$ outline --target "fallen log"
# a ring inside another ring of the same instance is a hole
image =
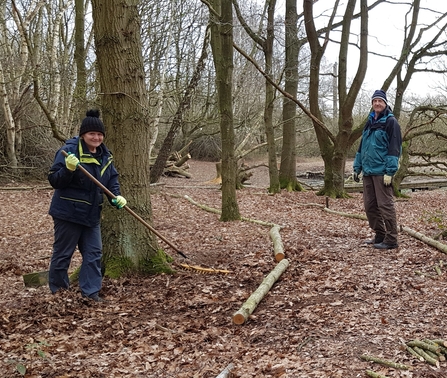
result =
[[[283,244],[281,238],[279,231],[280,231],[280,227],[279,226],[275,226],[270,229],[269,234],[273,244],[274,255],[277,262],[279,262],[284,259],[285,256]]]
[[[186,169],[173,165],[171,166],[165,167],[164,172],[162,172],[166,175],[170,175],[175,174],[183,176],[187,178],[191,178],[192,176],[188,171],[187,173]]]
[[[175,166],[180,167],[184,165],[190,158],[191,160],[191,156],[189,153],[183,156],[180,156],[178,160],[174,163]]]
[[[424,358],[420,355],[411,347],[405,344],[404,346],[407,351],[416,358],[420,361],[423,362],[424,360]]]
[[[267,276],[256,290],[246,301],[238,311],[233,314],[233,322],[238,325],[243,324],[253,312],[262,299],[264,298],[269,291],[273,285],[287,268],[290,262],[286,259],[282,259],[276,266]]]
[[[337,211],[329,209],[330,208],[324,208],[323,211],[333,214],[334,214],[350,218],[365,220],[367,220],[367,218],[365,215],[361,214],[354,214],[342,212]]]
[[[435,340],[430,340],[433,342],[439,345],[440,345],[441,349],[443,348],[441,347],[447,347],[447,341],[446,341],[442,339],[433,339]]]
[[[44,286],[48,285],[49,281],[49,271],[42,271],[38,272],[35,272],[22,275],[23,280],[25,287],[37,287]],[[79,277],[80,266],[74,272],[69,275],[69,280],[70,284],[77,282]]]
[[[48,277],[49,271],[43,271],[39,272],[35,272],[22,275],[25,287],[37,287],[44,286],[48,284]]]
[[[411,229],[411,228],[405,226],[401,226],[401,231],[403,231],[407,233],[417,239],[420,240],[429,245],[436,248],[442,252],[447,254],[447,245],[440,242],[431,238],[426,236],[423,234]]]
[[[217,214],[221,214],[221,210],[214,208],[209,207],[205,205],[203,205],[194,200],[190,197],[188,195],[180,196],[176,195],[172,195],[172,196],[177,197],[184,198],[193,204],[206,211]],[[241,216],[241,220],[258,224],[265,226],[268,226],[273,227],[278,225],[268,222],[266,222],[250,218],[242,217]]]
[[[388,377],[375,372],[370,370],[366,370],[365,372],[367,376],[368,376],[372,378],[388,378]]]
[[[365,355],[361,355],[360,358],[366,361],[374,362],[385,366],[390,367],[397,369],[404,370],[409,370],[410,368],[409,366],[380,358],[372,356]]]
[[[164,166],[162,174],[164,175],[173,176],[179,175],[187,178],[191,178],[192,176],[187,170],[191,167],[186,163],[191,157],[190,153],[183,154],[183,152],[187,150],[182,149],[180,152],[174,151],[167,159],[164,163]],[[152,170],[157,162],[157,157],[150,157],[149,162],[150,169]]]
[[[419,340],[413,340],[408,342],[407,341],[407,345],[411,347],[418,347],[432,352],[437,354],[440,353],[440,348],[439,346],[435,344],[429,343]]]
[[[230,377],[231,371],[234,367],[234,365],[233,363],[229,363],[225,368],[216,378],[225,378]]]
[[[426,361],[430,364],[438,368],[440,367],[439,362],[438,360],[432,357],[421,348],[414,346],[413,348],[416,353],[423,357],[425,361]]]

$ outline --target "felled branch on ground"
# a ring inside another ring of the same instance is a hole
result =
[[[163,171],[163,175],[170,176],[182,176],[187,178],[191,178],[192,176],[189,171],[188,171],[190,167],[187,163],[188,160],[191,159],[191,155],[188,153],[183,155],[179,152],[176,151],[171,154],[166,163]],[[150,166],[152,167],[155,162],[155,158],[150,158]]]
[[[233,322],[239,325],[243,324],[253,312],[262,299],[264,298],[269,291],[273,285],[287,268],[290,262],[286,259],[282,259],[276,266],[267,276],[260,285],[255,292],[251,295],[237,312],[233,314]]]

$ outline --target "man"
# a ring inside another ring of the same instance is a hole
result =
[[[393,249],[398,247],[398,233],[396,215],[393,197],[392,178],[398,169],[398,164],[401,151],[402,139],[400,127],[388,103],[386,93],[382,90],[376,90],[372,97],[372,106],[373,110],[369,115],[368,120],[363,130],[362,137],[353,165],[354,175],[354,181],[359,182],[359,174],[363,171],[363,197],[365,210],[370,227],[375,231],[375,237],[371,240],[366,241],[367,244],[373,244],[374,248],[381,249]]]

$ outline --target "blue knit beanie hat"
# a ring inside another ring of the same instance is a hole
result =
[[[388,105],[387,96],[386,97],[386,92],[382,90],[376,90],[373,95],[371,101],[373,101],[375,99],[380,99],[384,101],[386,105]]]
[[[105,128],[103,122],[99,119],[100,114],[99,110],[95,109],[91,109],[86,112],[86,116],[83,120],[80,128],[79,135],[81,136],[86,133],[89,132],[93,131],[102,133],[105,137]]]

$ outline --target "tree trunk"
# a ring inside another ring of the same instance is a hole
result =
[[[198,85],[205,66],[206,59],[208,55],[207,50],[209,44],[210,34],[209,27],[207,27],[205,34],[201,55],[198,61],[193,75],[189,83],[181,100],[175,115],[174,116],[171,126],[159,152],[156,160],[150,172],[150,183],[157,183],[163,173],[165,165],[171,152],[175,137],[182,125],[184,112],[190,107],[193,93],[195,89]]]
[[[284,98],[283,107],[283,143],[279,176],[280,184],[281,188],[285,188],[289,191],[301,191],[302,187],[298,182],[296,175],[296,132],[295,128],[296,106],[295,102],[288,98]],[[296,98],[298,85],[298,54],[299,50],[297,24],[297,0],[286,0],[285,33],[285,91],[290,94],[293,98]]]
[[[268,152],[268,162],[270,183],[269,188],[269,193],[280,193],[279,172],[277,162],[275,141],[276,141],[273,124],[273,117],[275,96],[275,87],[266,77],[265,85],[266,89],[264,107],[264,123]],[[265,73],[268,77],[272,75],[273,60],[274,30],[274,17],[276,5],[276,0],[269,1],[267,5],[267,27],[265,40],[252,30],[241,14],[237,0],[233,0],[234,7],[236,11],[237,17],[249,36],[253,39],[257,46],[261,47],[263,51],[265,59]],[[264,12],[260,18],[260,23],[259,30],[262,30],[262,21],[264,17]]]
[[[399,190],[400,185],[407,173],[409,169],[410,161],[409,148],[410,150],[411,140],[406,140],[408,141],[403,141],[402,146],[402,152],[401,157],[399,162],[399,166],[398,170],[394,176],[392,182],[394,194],[397,197],[402,197],[404,196]]]
[[[269,184],[269,193],[279,193],[281,188],[279,178],[279,172],[277,164],[275,138],[273,123],[273,119],[274,103],[276,95],[274,86],[266,79],[265,85],[266,89],[265,102],[264,117],[266,138],[268,147]],[[274,27],[274,15],[276,4],[276,0],[273,0],[268,2],[268,15],[267,34],[264,46],[264,52],[266,67],[266,72],[270,77],[272,73],[273,61]]]
[[[74,57],[76,64],[76,80],[75,93],[74,93],[76,108],[78,109],[78,113],[74,120],[79,120],[79,124],[84,117],[88,107],[87,102],[87,74],[85,64],[86,59],[85,42],[84,33],[85,35],[85,13],[84,0],[75,0],[75,48]]]
[[[365,0],[361,0],[360,53],[360,58],[356,75],[347,92],[347,78],[348,50],[351,32],[351,24],[356,3],[356,0],[349,0],[347,4],[345,14],[343,18],[340,46],[338,73],[338,84],[340,108],[338,123],[338,132],[335,136],[326,128],[321,127],[320,123],[313,121],[319,145],[321,155],[325,164],[324,187],[317,194],[337,198],[346,197],[347,195],[344,189],[344,178],[347,152],[359,135],[352,132],[353,124],[352,111],[365,76],[367,65],[367,33],[368,29],[367,18],[367,4]],[[309,0],[304,0],[304,12],[306,32],[311,50],[311,61],[309,94],[310,112],[322,121],[322,115],[320,109],[320,89],[319,85],[321,61],[329,39],[329,31],[332,26],[333,18],[329,19],[326,36],[321,46],[319,40],[320,36],[315,28],[313,13],[313,2]],[[331,17],[334,17],[339,2],[337,1]]]
[[[218,96],[218,103],[220,115],[220,125],[222,144],[222,211],[220,220],[225,221],[240,220],[240,215],[236,195],[237,165],[235,154],[235,140],[233,120],[233,108],[232,87],[233,81],[232,77],[233,73],[233,30],[232,7],[231,1],[221,0],[214,0],[211,3],[219,18],[215,13],[211,13],[212,24],[211,29],[211,43],[216,74],[216,80]]]
[[[128,202],[128,206],[143,218],[146,222],[151,223],[152,214],[149,187],[149,157],[148,153],[150,136],[147,135],[150,124],[148,113],[148,96],[146,89],[140,33],[140,19],[138,11],[138,1],[124,0],[92,0],[92,6],[97,60],[102,100],[102,111],[106,132],[105,144],[113,151],[115,164],[120,175],[121,192]],[[110,206],[105,206],[102,227],[104,250],[104,258],[109,274],[117,276],[125,272],[148,272],[161,271],[167,267],[161,263],[159,268],[152,263],[158,250],[157,240],[152,233],[140,225],[124,211],[118,211]]]

